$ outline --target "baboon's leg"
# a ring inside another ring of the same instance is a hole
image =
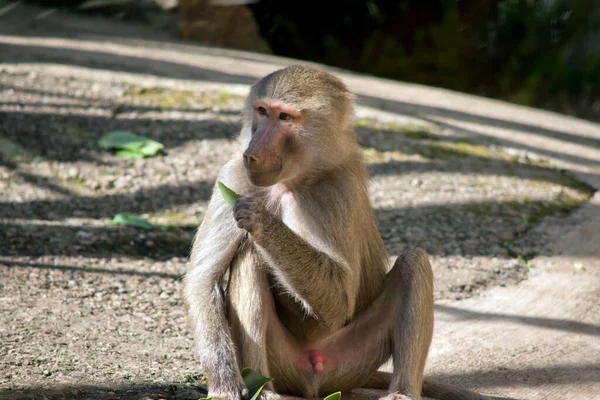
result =
[[[393,358],[393,373],[389,388],[389,392],[397,392],[410,395],[416,398],[420,398],[425,365],[433,333],[433,273],[426,253],[420,250],[403,253],[396,262],[394,268],[389,272],[388,277],[397,288],[396,294],[399,298],[397,302],[398,309],[393,322],[392,336]]]
[[[406,252],[399,257],[387,275],[384,290],[368,309],[359,315],[348,325],[331,336],[315,344],[307,353],[306,358],[307,364],[313,368],[314,372],[330,374],[345,382],[352,379],[359,385],[368,383],[369,379],[380,387],[385,384],[384,375],[374,375],[379,367],[392,355],[394,368],[387,388],[390,393],[398,393],[420,400],[424,368],[433,332],[433,274],[426,253],[418,249]]]
[[[254,249],[247,245],[239,253],[230,270],[228,294],[228,312],[230,332],[236,348],[239,369],[247,367],[259,371],[268,376],[269,372],[267,360],[268,345],[267,340],[267,329],[271,316],[276,316],[272,296],[269,290],[267,276]],[[268,384],[266,388],[272,388],[272,384]]]

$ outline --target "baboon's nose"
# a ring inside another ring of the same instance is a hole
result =
[[[258,159],[254,156],[244,153],[243,156],[244,161],[246,164],[247,165],[253,165],[257,163],[258,163]]]

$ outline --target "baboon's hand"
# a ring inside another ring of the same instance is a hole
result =
[[[243,381],[240,380],[239,382],[232,382],[232,385],[223,385],[219,387],[209,390],[207,398],[211,398],[214,400],[242,400],[248,398],[248,390],[245,385]]]
[[[282,400],[285,398],[291,399],[291,397],[281,395],[273,391],[269,390],[263,390],[260,395],[259,398],[261,400]],[[294,399],[298,399],[295,396]]]
[[[402,394],[396,393],[390,393],[383,397],[380,397],[379,400],[414,400],[414,397]]]
[[[266,212],[261,202],[256,199],[248,197],[239,197],[236,201],[233,207],[233,214],[239,228],[245,229],[247,231],[252,234],[256,234],[261,232],[264,219]]]

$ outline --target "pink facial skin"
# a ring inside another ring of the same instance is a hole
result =
[[[299,111],[293,108],[284,105],[280,103],[263,99],[257,100],[253,103],[255,109],[259,107],[263,107],[268,110],[270,114],[274,114],[277,115],[281,113],[285,113],[292,117],[295,120],[301,120],[302,115]]]

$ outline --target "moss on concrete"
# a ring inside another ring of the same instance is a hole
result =
[[[362,150],[365,163],[370,164],[377,164],[392,161],[406,160],[409,156],[399,151],[379,151],[373,148],[367,147],[363,147]]]
[[[204,108],[211,107],[226,108],[232,108],[236,106],[240,106],[243,102],[244,98],[241,96],[225,92],[197,92],[185,90],[179,90],[159,88],[148,88],[135,85],[131,85],[125,92],[125,96],[140,100],[144,103],[149,103],[166,110],[170,109],[199,107]]]

